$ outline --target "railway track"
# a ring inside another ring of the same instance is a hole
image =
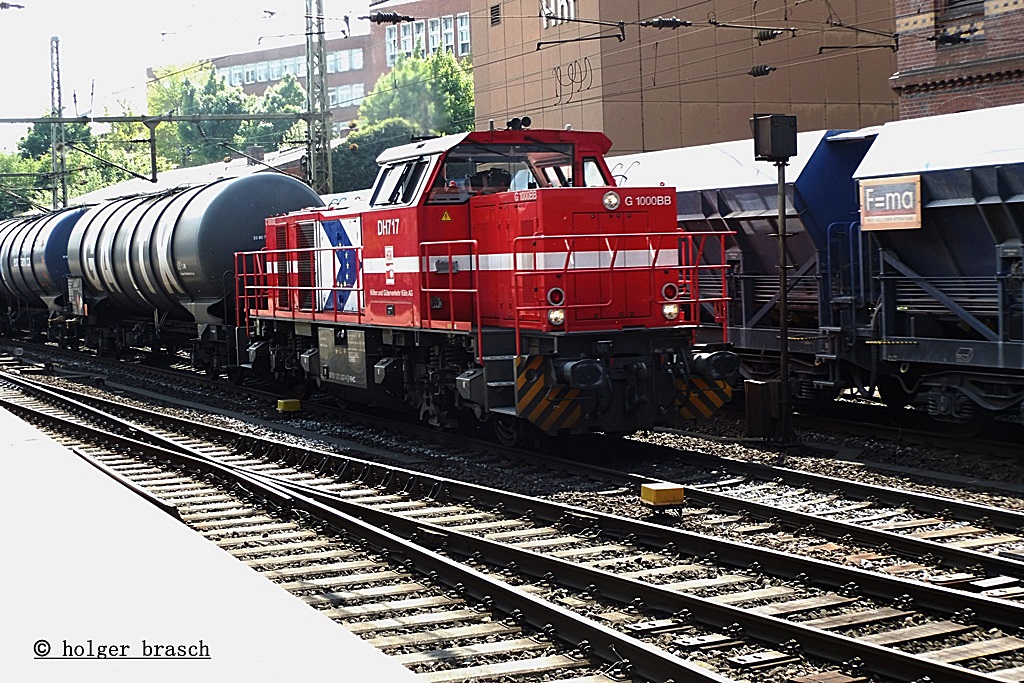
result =
[[[1024,680],[1024,640],[1017,634],[1024,608],[1010,601],[800,557],[493,490],[324,453],[234,437],[228,446],[211,439],[152,434],[153,430],[131,425],[128,429],[191,457],[214,458],[228,466],[387,528],[405,538],[513,572],[527,571],[526,586],[553,601],[593,611],[587,600],[609,600],[620,606],[601,613],[621,631],[668,644],[709,667],[771,674],[774,668],[798,666],[808,677],[834,671],[814,661],[833,662],[855,681],[859,666],[871,675],[910,681],[927,674],[935,680]]]
[[[999,508],[823,476],[784,468],[689,452],[659,451],[646,444],[615,440],[615,460],[641,463],[639,471],[624,472],[513,450],[501,466],[515,468],[539,466],[560,469],[635,493],[643,483],[669,480],[686,485],[686,505],[670,512],[669,524],[726,537],[741,538],[748,542],[779,545],[781,534],[790,535],[794,552],[810,550],[814,555],[943,585],[956,585],[994,597],[1021,599],[1024,595],[1024,514]],[[102,409],[118,411],[136,420],[164,420],[164,416],[138,411],[131,412],[119,402],[92,398]],[[232,438],[233,432],[213,429],[207,437],[223,444]],[[597,440],[588,451],[594,458],[610,442]],[[822,539],[818,544],[807,543],[808,536]],[[489,443],[480,447],[501,452]]]
[[[496,680],[558,680],[568,683],[609,683],[615,674],[629,671],[643,681],[660,681],[666,675],[698,681],[726,681],[662,650],[538,598],[525,591],[422,548],[390,533],[290,491],[284,481],[266,482],[253,472],[170,451],[83,424],[72,415],[21,396],[5,387],[3,403],[47,426],[61,442],[110,476],[157,504],[201,535],[315,608],[433,683]],[[301,477],[328,489],[345,490],[345,485],[318,483],[315,477]]]

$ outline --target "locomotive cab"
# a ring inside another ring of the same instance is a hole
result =
[[[507,441],[532,428],[548,435],[597,431],[626,432],[710,414],[732,395],[728,383],[736,369],[735,356],[721,345],[695,349],[691,338],[705,308],[721,324],[726,300],[701,296],[698,274],[701,251],[722,248],[721,234],[687,234],[676,229],[675,193],[663,187],[617,189],[603,157],[611,145],[603,133],[544,130],[490,130],[418,141],[386,151],[378,158],[381,168],[365,211],[318,209],[267,219],[267,250],[239,256],[239,308],[254,339],[251,364],[316,382],[342,396],[372,404],[411,408],[433,425],[451,425],[468,415],[496,423]]]

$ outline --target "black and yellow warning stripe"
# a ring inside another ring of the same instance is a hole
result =
[[[537,356],[520,356],[516,358],[516,388],[517,414],[535,425],[547,434],[554,434],[561,429],[569,429],[581,419],[583,413],[581,402],[577,400],[582,392],[576,389],[556,386],[552,378],[547,357]]]
[[[688,379],[676,378],[676,385],[681,397],[679,404],[679,415],[686,420],[699,420],[709,418],[726,403],[732,400],[732,386],[727,382],[719,380],[710,381],[700,378],[693,377]]]

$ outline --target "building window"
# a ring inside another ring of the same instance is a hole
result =
[[[491,5],[490,8],[490,26],[496,26],[501,24],[501,5]]]
[[[398,27],[392,25],[385,28],[385,39],[386,61],[388,67],[394,66],[397,57],[398,47]]]
[[[441,46],[441,23],[439,18],[433,18],[428,21],[429,42],[427,46],[428,52],[431,54],[437,52]]]
[[[329,107],[333,108],[338,106],[338,89],[334,88],[328,88],[328,93]]]
[[[458,43],[459,49],[458,53],[461,57],[470,53],[470,16],[468,12],[457,15],[458,31]]]
[[[282,61],[282,69],[284,74],[298,75],[295,68],[295,62],[293,58],[287,58]]]
[[[351,86],[347,85],[342,85],[337,88],[337,106],[342,107],[348,107],[352,105]]]
[[[450,15],[442,17],[443,48],[446,52],[453,53],[455,52],[455,42],[454,17]]]
[[[281,79],[283,74],[283,68],[281,60],[274,60],[269,63],[269,71],[270,79],[274,81]]]
[[[365,86],[361,83],[351,85],[351,90],[352,104],[356,106],[361,105],[365,97]]]
[[[244,80],[246,84],[256,83],[256,64],[248,64],[244,66]]]
[[[413,39],[414,49],[418,56],[422,57],[426,48],[425,33],[425,22],[421,20],[415,22],[413,25]]]
[[[363,68],[363,48],[358,48],[350,51],[351,70],[358,70]]]
[[[327,73],[335,73],[339,70],[338,67],[338,57],[340,53],[336,52],[329,52],[326,57],[326,63]]]
[[[412,32],[413,26],[408,23],[403,23],[401,26],[401,50],[407,57],[412,56],[413,47]]]
[[[238,86],[242,84],[244,79],[244,70],[242,66],[235,66],[231,68],[231,73],[230,84],[233,86]]]
[[[256,76],[257,82],[266,82],[269,77],[269,66],[267,62],[259,62],[256,66]]]
[[[984,14],[984,8],[985,4],[984,0],[945,0],[944,7],[941,14],[941,19],[946,20]]]

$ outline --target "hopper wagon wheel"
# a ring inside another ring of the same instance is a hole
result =
[[[521,442],[523,438],[523,427],[522,420],[516,416],[501,414],[495,414],[492,419],[495,435],[499,443],[504,446],[509,447],[515,446]]]
[[[895,410],[903,409],[907,406],[913,405],[915,398],[914,393],[907,391],[903,386],[899,380],[893,377],[880,377],[877,383],[877,387],[879,395],[883,403],[889,408]]]

